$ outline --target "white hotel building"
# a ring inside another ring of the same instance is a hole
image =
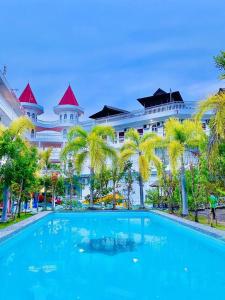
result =
[[[44,112],[44,108],[39,105],[29,84],[28,84],[17,101],[15,94],[7,87],[7,84],[0,77],[0,115],[1,121],[7,125],[13,119],[22,114],[26,114],[31,119],[35,126],[35,130],[32,130],[29,137],[30,142],[38,146],[39,149],[45,149],[49,147],[53,148],[52,161],[58,164],[60,151],[67,140],[67,133],[70,128],[75,125],[79,125],[88,131],[94,124],[105,124],[113,126],[116,132],[116,137],[113,145],[118,149],[123,143],[126,130],[130,128],[136,128],[141,136],[146,132],[155,132],[160,135],[164,135],[164,123],[168,118],[173,117],[183,120],[192,116],[196,110],[197,101],[184,101],[179,91],[170,92],[166,92],[159,88],[153,95],[137,99],[137,103],[138,109],[133,111],[126,110],[105,105],[102,110],[90,116],[87,121],[80,121],[80,116],[84,114],[84,110],[79,104],[70,86],[67,89],[65,93],[59,102],[54,108],[56,119],[55,121],[43,121],[39,118]],[[145,190],[148,189],[151,183],[156,180],[156,175],[153,168],[151,178],[145,185]],[[138,183],[134,183],[134,189],[135,193],[133,197],[134,202],[139,201]],[[208,121],[211,114],[205,115],[202,124],[204,129],[208,131]],[[87,165],[83,171],[83,180],[87,183],[89,171]],[[82,199],[88,192],[88,184],[82,192]],[[137,170],[137,165],[134,159],[133,167]],[[76,192],[81,194],[81,190]]]

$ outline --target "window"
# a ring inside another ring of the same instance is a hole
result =
[[[70,120],[73,120],[73,116],[74,118],[73,114],[70,114]]]
[[[35,119],[35,114],[33,112],[32,117],[32,119]]]
[[[143,134],[143,128],[139,129],[137,129],[138,132],[141,137]]]
[[[123,142],[124,140],[124,132],[119,132],[119,142]]]
[[[66,138],[67,134],[67,130],[65,129],[63,129],[63,138]]]
[[[202,123],[202,127],[204,131],[206,128],[206,123]]]
[[[64,114],[64,120],[68,119],[67,118],[67,114]]]
[[[33,128],[31,131],[31,138],[34,138],[35,137],[35,133]]]
[[[30,117],[30,112],[27,112],[28,117]]]
[[[158,125],[154,124],[152,126],[152,132],[157,132],[158,128],[157,130],[157,126]]]
[[[60,121],[62,121],[62,115],[60,115]]]

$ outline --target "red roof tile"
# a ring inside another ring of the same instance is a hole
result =
[[[79,105],[75,96],[70,86],[70,84],[66,91],[59,103],[59,105],[72,105],[79,106]]]
[[[29,83],[28,83],[24,90],[19,98],[20,103],[21,102],[25,102],[30,103],[37,104],[37,102],[30,86]]]

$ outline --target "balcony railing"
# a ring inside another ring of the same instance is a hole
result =
[[[108,116],[103,118],[99,118],[94,121],[95,124],[98,124],[112,122],[118,121],[126,119],[133,118],[146,115],[152,115],[153,119],[155,115],[159,113],[163,113],[175,111],[179,110],[179,111],[183,110],[187,110],[189,113],[194,110],[195,110],[196,106],[196,102],[187,102],[183,103],[174,101],[176,102],[171,102],[169,103],[156,106],[143,109],[135,110],[129,113],[122,114],[118,114],[114,116]],[[89,126],[93,125],[93,121],[83,121],[85,122],[80,122],[80,125],[85,126]]]

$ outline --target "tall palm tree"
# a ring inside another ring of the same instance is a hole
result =
[[[14,173],[14,162],[20,155],[26,145],[25,139],[23,135],[27,130],[33,129],[33,124],[28,118],[23,116],[18,118],[12,122],[8,128],[6,128],[3,126],[0,127],[0,158],[2,167],[1,168],[1,179],[3,183],[3,203],[2,220],[4,223],[7,219],[7,210],[8,202],[9,188],[12,182]]]
[[[87,161],[89,162],[90,176],[90,208],[93,208],[93,185],[94,173],[100,171],[102,166],[106,163],[107,157],[114,157],[115,151],[107,142],[107,138],[113,140],[115,136],[114,130],[111,126],[101,125],[95,125],[89,133],[80,126],[76,126],[71,129],[68,134],[68,141],[63,150],[61,156],[72,155],[75,160],[75,165],[77,173],[80,174],[85,163]]]
[[[180,180],[182,200],[182,215],[184,216],[188,215],[188,205],[186,188],[185,169],[185,153],[189,150],[193,150],[193,148],[199,147],[200,143],[204,140],[205,136],[202,128],[201,123],[196,120],[191,120],[187,119],[182,122],[176,119],[172,118],[167,120],[165,124],[165,129],[166,137],[168,144],[168,152],[170,161],[170,165],[173,173],[176,173],[179,168],[180,170]]]
[[[47,148],[47,149],[42,151],[40,154],[40,159],[41,167],[43,168],[44,174],[44,208],[46,211],[47,207],[47,192],[46,181],[46,177],[50,168],[51,168],[51,160],[52,148]]]
[[[209,97],[205,100],[199,103],[198,110],[197,115],[196,113],[196,118],[200,121],[204,114],[208,111],[213,111],[214,115],[211,117],[209,125],[210,125],[210,133],[208,147],[208,151],[210,155],[218,150],[218,146],[220,142],[220,141],[225,139],[225,92],[220,92],[217,94]]]
[[[141,136],[136,129],[130,128],[126,133],[125,137],[126,139],[124,144],[121,149],[121,159],[126,161],[133,157],[138,157],[138,176],[140,191],[140,209],[144,208],[144,195],[143,188],[144,182],[149,179],[150,171],[150,167],[151,163],[155,165],[158,169],[160,165],[160,161],[158,157],[154,154],[153,147],[154,143],[152,143],[152,147],[149,146],[148,151],[146,148],[146,142],[151,139],[152,141],[158,136],[154,133],[147,133]]]

